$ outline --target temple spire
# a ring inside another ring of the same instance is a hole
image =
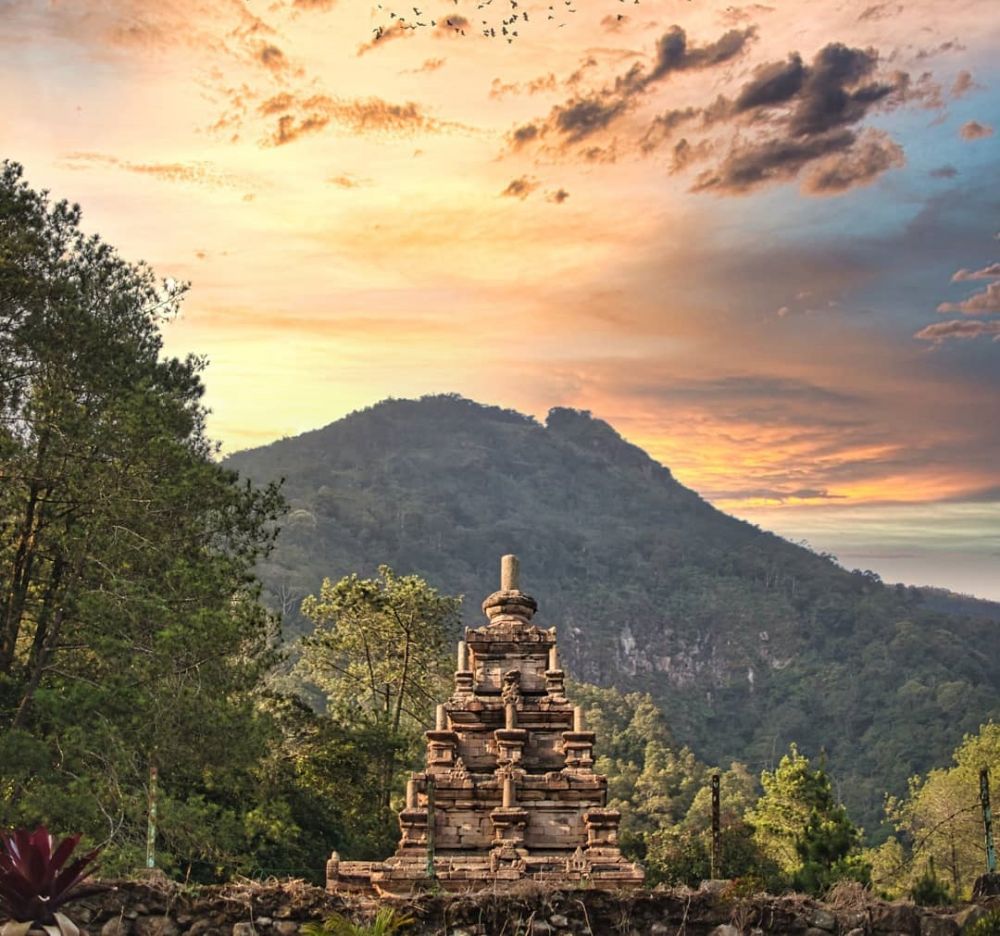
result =
[[[512,554],[507,554],[501,557],[501,578],[500,591],[519,591],[519,561],[516,555]]]
[[[506,554],[501,557],[501,574],[500,589],[487,597],[483,604],[483,610],[492,623],[529,622],[537,609],[537,604],[534,598],[522,592],[520,588],[519,561],[515,554]]]

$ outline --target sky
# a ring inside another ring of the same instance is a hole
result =
[[[164,327],[167,353],[205,355],[209,432],[229,452],[316,428],[383,398],[450,392],[543,417],[553,405],[587,409],[642,447],[717,507],[892,581],[936,585],[1000,601],[1000,23],[993,0],[785,0],[737,5],[703,0],[388,0],[0,0],[0,156],[22,162],[29,182],[82,205],[85,227],[164,276],[191,284],[181,315]]]

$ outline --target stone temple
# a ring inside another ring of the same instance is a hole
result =
[[[567,699],[556,646],[555,628],[543,629],[531,622],[538,603],[520,590],[518,559],[508,554],[501,561],[501,588],[482,603],[488,624],[467,630],[458,648],[454,693],[437,708],[435,729],[427,731],[426,767],[408,780],[405,808],[399,814],[401,839],[395,855],[381,862],[342,862],[334,852],[327,865],[327,889],[334,892],[359,890],[402,895],[429,886],[451,891],[508,885],[526,880],[566,887],[624,888],[641,886],[644,871],[622,857],[618,844],[619,811],[607,808],[607,779],[593,772],[594,733],[584,729],[583,712]]]

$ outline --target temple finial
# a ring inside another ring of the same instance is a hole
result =
[[[521,591],[519,576],[519,560],[515,554],[506,554],[501,557],[501,580],[499,590],[487,597],[483,603],[483,610],[492,623],[521,621],[528,622],[538,607],[535,599]]]
[[[501,560],[501,578],[500,591],[519,591],[519,561],[516,555],[512,554],[505,554]]]

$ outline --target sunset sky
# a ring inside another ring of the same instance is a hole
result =
[[[590,409],[720,508],[894,581],[939,585],[1000,600],[1000,22],[995,0],[780,0],[742,5],[696,0],[452,0],[381,0],[0,0],[0,155],[23,163],[29,183],[82,204],[85,226],[163,275],[192,283],[182,316],[165,329],[170,354],[204,353],[211,433],[229,452],[314,428],[388,396],[449,392],[543,416],[552,405]]]

